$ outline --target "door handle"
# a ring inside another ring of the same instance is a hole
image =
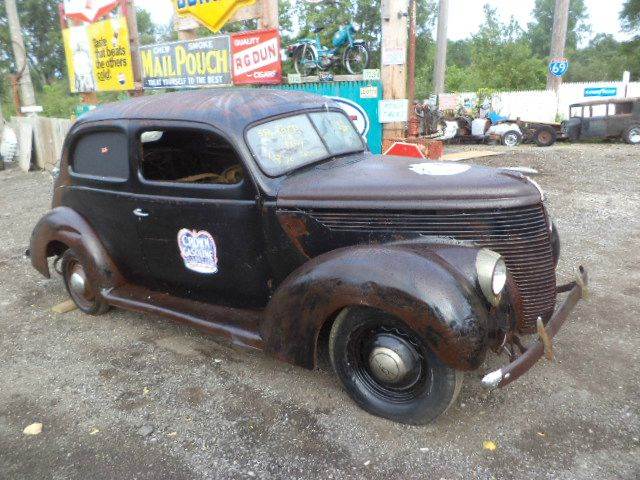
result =
[[[140,208],[136,208],[133,212],[134,215],[140,218],[144,218],[149,217],[150,214],[146,212]]]

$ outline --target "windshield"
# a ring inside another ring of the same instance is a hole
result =
[[[342,112],[327,111],[307,114],[301,114],[276,120],[259,125],[250,129],[247,135],[247,140],[262,170],[268,175],[274,177],[279,176],[299,168],[334,156],[364,151],[365,147],[362,139],[349,119]]]

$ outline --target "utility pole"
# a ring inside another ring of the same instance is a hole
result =
[[[550,53],[550,60],[556,58],[564,57],[568,27],[570,0],[556,0],[555,7],[554,19]],[[562,82],[561,77],[557,77],[548,72],[547,86],[547,90],[551,90],[558,91]]]
[[[415,79],[416,57],[416,50],[417,10],[417,0],[409,0],[409,13],[410,17],[409,34],[409,46],[408,69],[408,85],[409,115],[411,118],[411,113],[414,109],[415,93]]]
[[[23,37],[15,0],[5,0],[5,4],[15,62],[17,71],[17,80],[19,88],[21,104],[22,107],[28,107],[36,105],[35,95]],[[21,111],[17,111],[19,116]]]
[[[406,63],[408,36],[408,0],[382,0],[382,54],[381,77],[384,91],[383,95],[385,100],[399,100],[407,98],[407,67]],[[404,123],[387,123],[385,127],[384,138],[399,138],[403,136],[404,130]]]
[[[134,77],[134,91],[131,92],[133,96],[140,96],[143,94],[142,85],[142,64],[139,49],[139,35],[137,21],[137,13],[134,0],[126,0],[124,8],[126,12],[124,12],[126,19],[129,32],[129,38],[133,73]]]
[[[448,27],[449,0],[440,0],[439,2],[436,55],[435,62],[433,83],[435,94],[442,94],[445,90],[445,77],[447,57],[448,39],[447,31]]]
[[[259,29],[279,29],[279,9],[278,0],[261,0],[262,5],[261,10],[261,15],[259,19]]]

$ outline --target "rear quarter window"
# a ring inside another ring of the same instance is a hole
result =
[[[77,174],[105,179],[127,180],[129,173],[128,148],[127,136],[121,132],[108,131],[110,132],[97,132],[86,134],[78,140],[73,151],[72,160],[72,171]]]

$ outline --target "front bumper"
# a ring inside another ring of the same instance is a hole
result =
[[[579,267],[576,281],[566,285],[558,287],[558,293],[570,292],[568,296],[560,307],[555,311],[545,328],[542,324],[541,319],[538,323],[539,340],[525,349],[523,353],[508,365],[484,376],[481,383],[487,389],[501,388],[516,380],[528,371],[546,354],[548,359],[552,359],[552,341],[578,302],[587,297],[588,275],[583,266]]]

